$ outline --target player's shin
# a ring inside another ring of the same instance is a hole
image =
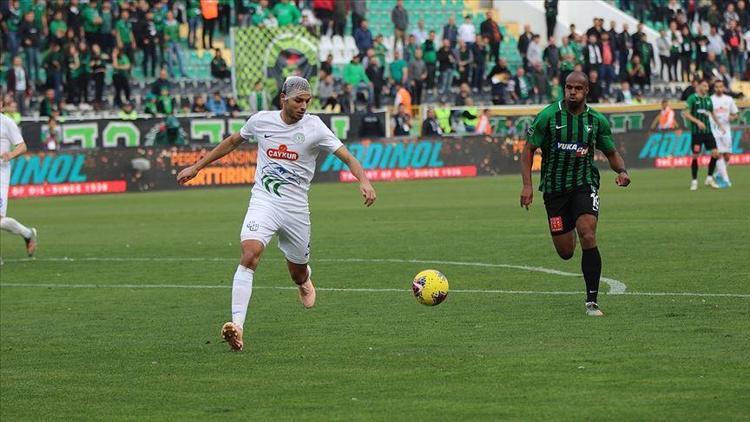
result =
[[[246,317],[248,305],[251,297],[254,271],[241,265],[239,265],[234,276],[232,290],[232,322],[242,328],[244,324]]]
[[[0,229],[7,231],[11,233],[19,235],[25,238],[25,239],[29,239],[33,234],[30,228],[23,225],[16,220],[12,218],[8,217],[2,217],[0,220]]]
[[[597,302],[597,298],[600,281],[602,263],[598,247],[596,247],[589,249],[583,249],[581,265],[582,270],[586,285],[587,293],[587,302]]]

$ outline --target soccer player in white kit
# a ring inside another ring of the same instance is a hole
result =
[[[714,83],[714,93],[711,97],[715,116],[718,123],[722,125],[726,130],[722,133],[715,124],[712,124],[712,131],[716,140],[717,148],[720,156],[716,163],[716,168],[714,177],[720,187],[731,187],[731,182],[727,170],[732,150],[732,137],[730,125],[730,121],[735,120],[738,116],[739,111],[733,98],[725,94],[726,88],[722,79],[717,79]]]
[[[33,256],[37,248],[37,232],[36,228],[28,228],[13,218],[7,216],[7,210],[9,195],[9,186],[11,175],[11,160],[21,155],[27,151],[27,147],[22,137],[20,130],[13,120],[6,115],[0,114],[0,229],[22,236],[25,240],[27,253],[29,257]]]
[[[244,324],[251,294],[254,274],[262,254],[274,234],[278,234],[279,247],[285,256],[291,277],[298,286],[299,299],[306,309],[315,305],[316,291],[311,279],[311,270],[308,264],[310,251],[310,226],[308,192],[314,174],[317,155],[321,150],[330,151],[345,163],[360,183],[359,187],[366,206],[371,206],[376,199],[376,193],[359,162],[319,118],[305,113],[312,96],[308,80],[292,75],[284,83],[280,95],[281,111],[261,111],[250,117],[240,131],[226,138],[204,157],[178,174],[178,183],[183,184],[195,177],[201,169],[235,149],[243,142],[253,139],[258,143],[257,167],[251,200],[240,233],[242,255],[233,280],[231,312],[233,320],[223,325],[221,333],[232,350],[241,351],[244,346],[243,336]]]

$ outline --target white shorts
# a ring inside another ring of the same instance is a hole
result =
[[[261,242],[266,248],[274,234],[278,233],[278,245],[288,261],[297,264],[307,264],[310,256],[310,217],[308,211],[296,212],[291,212],[257,203],[251,201],[242,225],[240,236],[240,241],[251,240],[256,240]]]
[[[727,131],[723,133],[723,134],[717,131],[713,133],[716,142],[718,153],[732,153],[732,138],[731,131]]]
[[[10,178],[11,174],[10,167],[5,168],[0,168],[0,217],[5,217],[7,212],[8,199],[9,193],[9,186]]]

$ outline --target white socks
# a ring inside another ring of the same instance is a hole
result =
[[[254,271],[241,265],[239,265],[234,276],[232,291],[232,303],[231,307],[232,317],[232,322],[241,327],[244,327],[247,311],[252,292],[252,286],[254,274]]]
[[[31,229],[23,225],[16,220],[12,218],[8,217],[3,217],[0,221],[0,229],[7,231],[11,233],[19,235],[27,239],[31,237],[32,233]]]
[[[715,174],[720,175],[725,181],[730,182],[730,181],[727,170],[727,165],[726,160],[722,157],[721,157],[717,160],[716,165],[716,167]]]

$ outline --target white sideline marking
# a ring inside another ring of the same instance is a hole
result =
[[[0,288],[43,288],[96,289],[100,288],[117,289],[231,289],[232,285],[190,285],[168,284],[64,284],[42,283],[38,284],[28,283],[0,283]],[[534,291],[479,289],[451,289],[450,293],[483,294],[534,295],[581,295],[579,291]],[[667,292],[626,292],[618,295],[635,296],[673,296],[750,298],[750,294],[722,293]],[[316,290],[336,292],[389,292],[410,293],[411,289],[383,288],[320,288]],[[295,290],[298,288],[291,286],[254,286],[254,289],[285,290]]]
[[[409,263],[464,266],[494,268],[505,268],[544,273],[561,276],[576,277],[581,277],[581,274],[560,271],[548,268],[517,265],[474,262],[452,261],[405,259],[380,259],[358,258],[322,258],[312,260],[319,262],[372,262],[395,263]],[[183,258],[177,257],[95,257],[73,258],[64,257],[60,258],[49,258],[31,259],[27,258],[15,259],[7,259],[6,262],[46,261],[55,262],[74,262],[79,261],[92,262],[168,262],[193,261],[205,262],[209,261],[218,262],[231,261],[236,263],[237,258],[205,258],[187,257]],[[626,284],[614,279],[601,277],[601,281],[609,286],[609,294],[623,294],[627,288]]]

